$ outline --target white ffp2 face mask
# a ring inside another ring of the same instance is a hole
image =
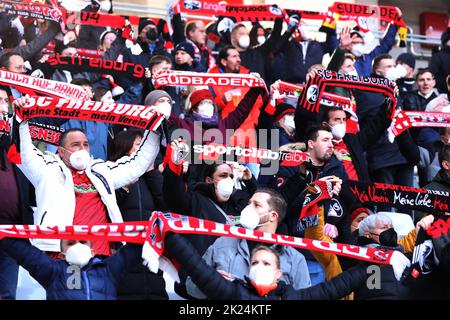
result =
[[[340,140],[345,136],[346,130],[346,124],[344,123],[340,124],[337,124],[332,127],[332,134],[335,139]]]
[[[400,65],[395,66],[397,67],[391,68],[386,72],[386,78],[390,80],[394,81],[401,78],[405,77],[407,73],[406,69],[402,66]]]
[[[360,57],[364,54],[365,50],[364,45],[360,43],[356,43],[358,44],[353,45],[351,50],[352,54],[356,56],[356,57]]]
[[[285,118],[284,123],[291,131],[295,131],[295,125],[294,116],[292,115],[286,115]]]
[[[275,281],[275,272],[271,266],[265,266],[258,264],[259,265],[252,266],[249,271],[249,277],[252,281],[258,285],[263,285],[267,286],[273,284]]]
[[[70,163],[71,166],[75,169],[79,171],[81,171],[85,170],[89,163],[91,159],[90,155],[86,150],[82,149],[83,150],[79,150],[72,153],[69,159]]]
[[[250,37],[247,35],[243,35],[245,36],[241,36],[238,40],[238,43],[241,48],[245,49],[249,47],[250,43]]]
[[[92,257],[92,252],[90,247],[84,244],[80,243],[76,243],[76,244],[72,246],[68,249],[67,250],[65,254],[65,259],[69,264],[76,265],[82,268],[89,263],[89,262]]]
[[[266,41],[266,37],[264,36],[258,36],[257,39],[258,43],[261,45]]]
[[[198,105],[198,109],[197,113],[203,117],[207,118],[211,118],[214,114],[214,105],[208,102],[202,102]]]
[[[169,119],[171,114],[172,107],[170,103],[168,102],[163,102],[161,103],[160,103],[156,106],[157,110],[163,114],[166,119]]]
[[[350,75],[354,76],[358,76],[357,70],[355,69],[347,73]]]
[[[231,196],[232,193],[234,188],[234,184],[233,180],[229,177],[228,178],[220,180],[217,184],[217,193],[224,198],[227,199]]]
[[[242,226],[247,229],[253,230],[260,226],[265,225],[263,224],[269,223],[260,224],[260,218],[269,214],[271,213],[269,212],[260,216],[258,213],[252,206],[248,205],[241,212],[240,219],[239,221]]]

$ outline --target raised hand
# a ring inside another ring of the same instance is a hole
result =
[[[350,28],[348,27],[346,27],[342,29],[340,33],[340,42],[339,47],[342,49],[350,50],[351,49],[352,41],[350,34]]]

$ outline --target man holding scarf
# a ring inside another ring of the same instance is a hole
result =
[[[46,225],[100,224],[108,222],[122,222],[122,217],[116,202],[114,190],[131,183],[142,175],[154,161],[159,151],[159,134],[154,132],[147,132],[137,150],[129,157],[124,157],[113,163],[91,158],[89,142],[84,132],[78,128],[73,128],[66,131],[60,136],[58,154],[44,154],[34,147],[31,140],[28,123],[24,120],[19,127],[21,164],[17,165],[35,187],[37,208],[34,217],[35,224]],[[60,251],[59,241],[38,239],[34,243],[38,248],[45,251],[56,252]],[[95,252],[102,255],[110,255],[110,250],[108,242],[99,242],[92,244]],[[19,106],[25,106],[27,97],[13,102]]]
[[[220,237],[210,246],[202,257],[208,265],[215,267],[218,272],[227,280],[231,281],[244,278],[250,265],[250,254],[259,243],[242,239],[226,237]],[[239,223],[245,228],[270,233],[282,233],[284,225],[282,223],[285,217],[287,204],[279,193],[270,189],[258,189],[249,201],[249,204],[241,212]],[[279,251],[280,257],[281,269],[284,271],[281,279],[288,284],[292,285],[296,289],[306,288],[311,286],[308,268],[304,256],[295,249],[291,247],[271,246],[275,249]],[[205,298],[204,294],[197,287],[189,277],[186,283],[188,293],[197,298]]]

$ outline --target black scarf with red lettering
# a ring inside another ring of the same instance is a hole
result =
[[[403,284],[411,288],[418,296],[414,296],[413,299],[422,298],[439,298],[440,291],[439,287],[447,285],[446,281],[442,281],[441,277],[443,272],[447,273],[450,266],[450,237],[449,232],[450,220],[448,215],[435,216],[435,220],[429,228],[425,231],[420,228],[418,232],[411,262],[411,266],[404,271],[402,279]]]
[[[104,74],[108,74],[119,77],[133,78],[140,81],[144,76],[145,70],[141,65],[128,62],[121,62],[117,61],[93,58],[90,59],[72,56],[71,57],[58,55],[54,55],[49,57],[46,63],[49,67],[74,72],[91,72]]]
[[[59,145],[59,141],[60,135],[64,132],[63,128],[57,126],[39,123],[30,121],[29,124],[30,134],[33,141],[36,141],[48,143],[57,146]],[[5,137],[7,141],[9,147],[9,143],[11,127],[7,121],[0,121],[0,130],[1,138]]]
[[[426,189],[409,187],[405,186],[376,183],[371,184],[369,183],[348,180],[343,182],[342,188],[347,188],[354,197],[363,205],[388,205],[399,209],[414,210],[433,213],[438,212],[448,212],[450,204],[450,193],[445,191],[430,190]]]

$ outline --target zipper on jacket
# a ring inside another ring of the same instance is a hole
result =
[[[83,281],[84,279],[86,290],[86,300],[91,300],[90,284],[88,276],[86,271],[82,271]]]

